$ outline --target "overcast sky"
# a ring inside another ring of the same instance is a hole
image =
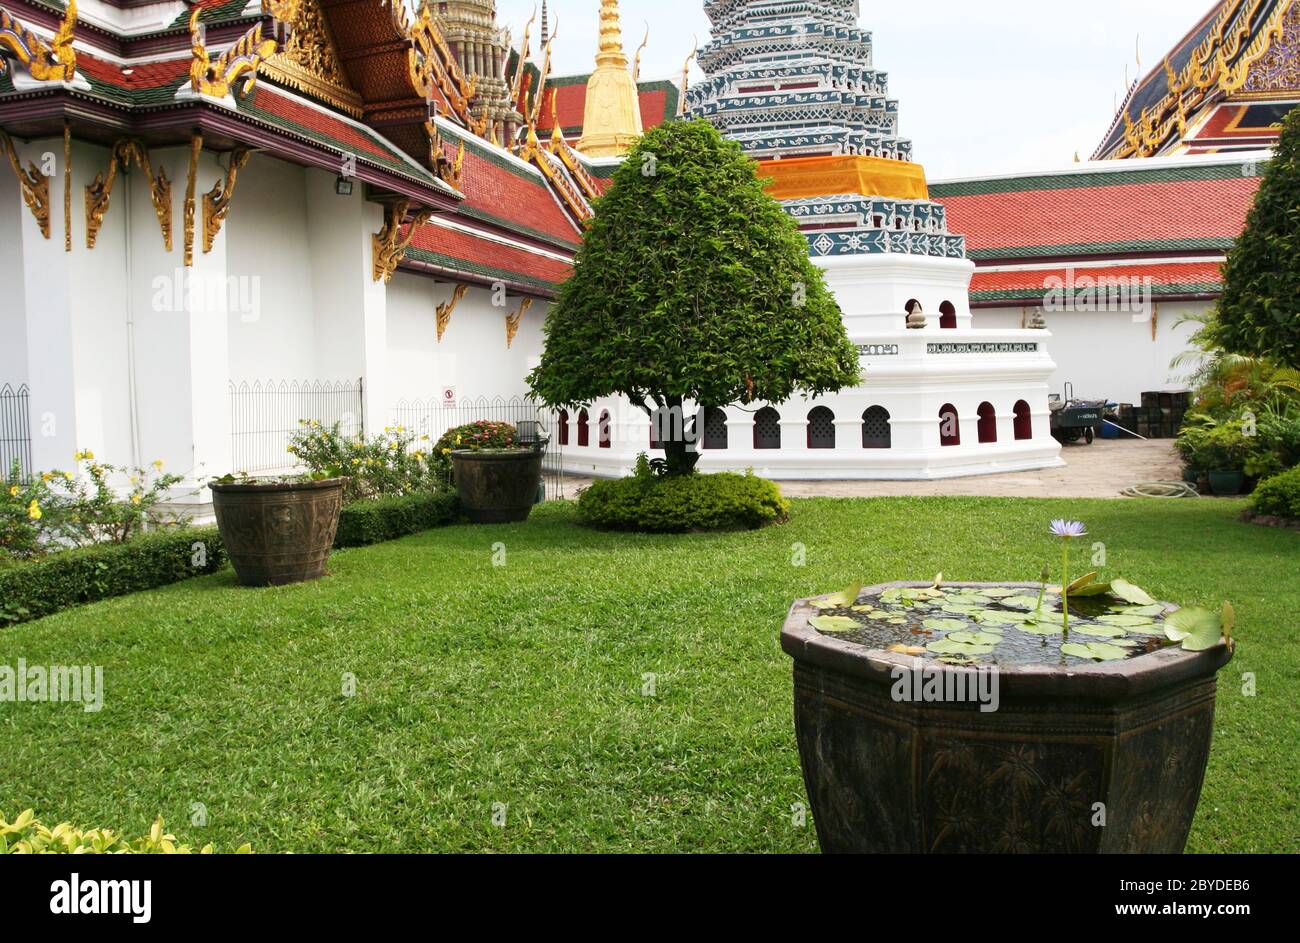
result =
[[[1211,0],[1092,0],[1088,3],[1066,3],[1059,0],[862,0],[861,26],[874,32],[876,67],[889,72],[891,96],[900,100],[900,133],[913,140],[915,159],[925,164],[931,180],[1064,166],[1072,161],[1076,150],[1085,161],[1104,135],[1114,114],[1117,95],[1122,101],[1126,66],[1130,80],[1137,76],[1136,54],[1140,50],[1144,72],[1155,66],[1210,8]],[[650,40],[642,60],[642,78],[677,77],[697,33],[702,44],[710,35],[701,0],[622,0],[624,39],[630,58],[650,24]],[[588,72],[594,67],[600,0],[549,0],[551,24],[560,28],[554,49],[556,73]],[[497,0],[499,23],[510,26],[517,44],[535,0]]]

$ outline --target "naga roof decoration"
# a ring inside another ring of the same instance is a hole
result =
[[[1300,0],[1222,0],[1164,60],[1162,64],[1134,85],[1094,157],[1113,159],[1154,156],[1185,146],[1220,103],[1245,99],[1290,99],[1290,103],[1271,109],[1268,124],[1279,120],[1300,97]],[[1237,123],[1247,116],[1244,105],[1236,111]],[[1260,143],[1251,139],[1240,146],[1255,147]],[[1272,138],[1265,125],[1256,129]]]
[[[262,61],[282,51],[288,38],[288,27],[268,13],[235,43],[213,60],[205,46],[205,27],[198,22],[202,9],[196,7],[192,12],[188,25],[191,41],[190,89],[196,94],[225,99],[233,90],[245,95],[256,82],[257,70]]]
[[[77,20],[77,0],[69,0],[62,20],[53,38],[48,42],[42,39],[4,10],[0,8],[0,76],[8,73],[7,61],[10,56],[24,67],[32,79],[39,81],[72,81],[76,73],[77,54],[73,46],[74,32]]]

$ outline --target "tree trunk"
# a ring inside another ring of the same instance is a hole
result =
[[[671,433],[661,444],[665,452],[669,477],[692,475],[700,457],[692,437],[687,435],[687,421],[682,410],[683,400],[679,397],[668,397],[665,402],[668,409],[681,418],[680,423],[668,422]]]

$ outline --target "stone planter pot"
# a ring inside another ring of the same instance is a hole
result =
[[[822,851],[831,853],[1182,852],[1198,802],[1211,742],[1217,671],[1232,658],[1226,644],[1198,654],[1169,647],[1128,660],[1077,667],[1009,666],[998,669],[998,710],[986,713],[975,703],[897,701],[891,696],[898,674],[918,668],[971,675],[973,670],[869,648],[819,633],[808,622],[819,612],[804,599],[793,604],[781,635],[782,647],[794,660],[795,726],[805,781]],[[892,587],[923,587],[922,583],[891,583],[865,590],[870,595]]]
[[[317,579],[324,575],[326,562],[333,544],[343,500],[344,477],[326,480],[283,483],[212,483],[213,505],[222,540],[240,583],[246,586],[282,585]]]
[[[491,524],[526,521],[537,499],[543,457],[542,452],[529,449],[500,451],[455,450],[450,455],[461,509],[471,522]]]
[[[1242,493],[1245,482],[1244,474],[1240,471],[1209,471],[1208,477],[1211,490],[1217,496],[1236,496]]]

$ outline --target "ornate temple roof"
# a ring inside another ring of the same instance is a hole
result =
[[[1220,0],[1147,75],[1135,82],[1094,156],[1097,160],[1178,153],[1196,154],[1260,148],[1277,139],[1276,125],[1300,100],[1300,3],[1295,0]]]
[[[945,207],[951,225],[966,234],[969,255],[978,265],[972,286],[972,303],[979,306],[1042,305],[1045,278],[1064,275],[1066,266],[1112,276],[1151,277],[1154,296],[1168,300],[1215,297],[1221,289],[1220,263],[1243,229],[1262,174],[1261,154],[1149,159],[1082,164],[1065,171],[931,183],[931,196]]]
[[[205,147],[226,150],[255,147],[284,160],[337,172],[347,158],[356,158],[356,175],[378,199],[432,209],[440,215],[414,235],[404,266],[479,283],[503,280],[517,290],[549,295],[566,275],[581,234],[571,206],[563,205],[547,172],[482,138],[487,126],[473,112],[475,82],[465,77],[431,17],[402,0],[391,5],[332,0],[196,0],[177,12],[177,0],[138,0],[116,28],[101,17],[87,23],[57,0],[5,0],[0,38],[0,126],[15,137],[61,137],[66,117],[75,137],[111,147],[128,137],[146,147],[183,145],[199,130]],[[66,59],[71,82],[46,81],[56,68],[62,78]],[[579,166],[578,173],[594,196],[596,187]]]

